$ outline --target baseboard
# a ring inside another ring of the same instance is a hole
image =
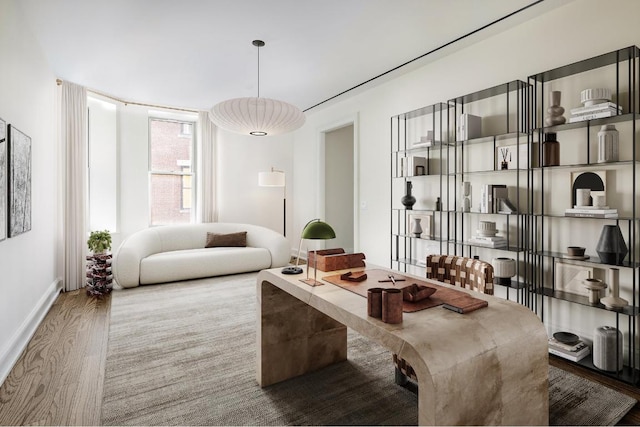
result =
[[[33,335],[53,304],[62,288],[62,279],[58,278],[49,286],[34,308],[16,332],[0,355],[0,387],[4,382],[22,353],[29,343]]]

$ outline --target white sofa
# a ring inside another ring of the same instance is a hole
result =
[[[204,223],[202,224],[176,225],[147,228],[135,233],[127,238],[115,252],[112,265],[114,279],[120,287],[129,288],[141,285],[161,283],[254,271],[284,266],[290,262],[290,250],[288,242],[284,236],[272,230],[257,225],[228,223]],[[246,247],[221,247],[205,248],[208,233],[226,234],[246,231]]]

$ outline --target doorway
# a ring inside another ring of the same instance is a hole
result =
[[[354,148],[355,144],[354,124],[352,122],[347,125],[324,132],[324,201],[325,221],[332,226],[337,236],[329,245],[335,248],[342,248],[348,253],[355,252],[356,220],[355,216],[356,208],[356,201],[355,186],[357,169],[354,162],[355,154]]]

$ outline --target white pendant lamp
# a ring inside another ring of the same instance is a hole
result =
[[[217,104],[210,110],[210,118],[220,128],[233,132],[247,135],[260,136],[283,134],[297,129],[303,125],[305,121],[304,113],[292,104],[273,99],[260,97],[259,86],[259,49],[266,44],[261,40],[255,40],[251,43],[258,48],[258,97],[234,98]]]

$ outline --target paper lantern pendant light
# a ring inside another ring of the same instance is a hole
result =
[[[256,136],[276,135],[286,133],[297,129],[303,125],[305,121],[304,113],[293,105],[286,102],[268,98],[261,98],[259,92],[259,48],[266,44],[260,40],[255,40],[251,43],[258,48],[258,97],[236,98],[224,101],[215,105],[210,112],[210,118],[220,128],[237,133]]]

